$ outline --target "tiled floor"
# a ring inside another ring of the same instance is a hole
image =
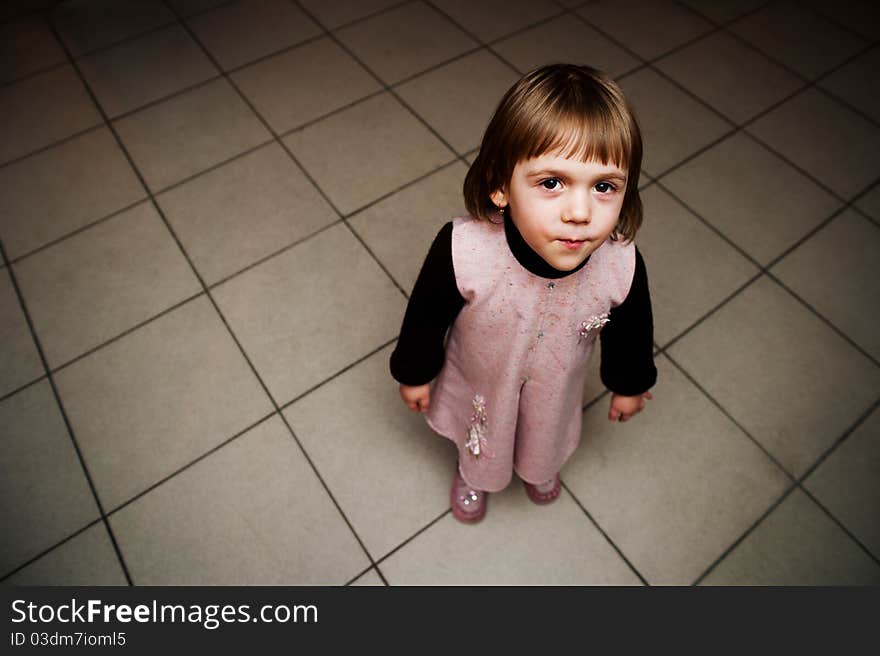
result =
[[[871,2],[483,0],[14,0],[0,8],[0,440],[0,578],[5,583],[40,584],[880,584],[880,108],[877,94],[880,22]],[[556,59],[595,64],[617,78],[636,106],[645,133],[645,224],[637,239],[648,266],[655,306],[658,382],[650,408],[633,422],[611,426],[595,372],[585,389],[584,441],[563,472],[564,496],[548,508],[531,505],[519,484],[491,498],[487,520],[470,528],[453,520],[446,501],[455,453],[400,402],[387,367],[407,299],[427,247],[440,225],[463,210],[459,186],[488,117],[503,90],[526,69]]]

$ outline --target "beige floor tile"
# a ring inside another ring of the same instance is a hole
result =
[[[804,482],[805,487],[869,549],[880,558],[880,486],[880,414],[876,409]]]
[[[702,15],[718,23],[723,23],[734,19],[746,13],[756,9],[765,3],[765,0],[684,0],[684,3]]]
[[[656,343],[662,346],[674,338],[759,272],[757,267],[741,255],[666,192],[654,185],[642,194],[646,218],[635,240],[646,262],[652,302]]]
[[[745,122],[804,85],[804,82],[727,33],[719,32],[705,38],[660,60],[657,65],[660,69],[735,122],[740,123]]]
[[[686,8],[671,2],[658,2],[654,0],[600,0],[586,5],[577,11],[592,24],[645,59],[652,59],[712,29],[712,24]]]
[[[385,585],[377,573],[375,569],[371,569],[350,584],[353,586],[360,587],[377,587]]]
[[[35,344],[10,278],[8,269],[4,267],[0,272],[0,346],[0,371],[4,372],[0,380],[0,397],[10,393],[23,385],[35,380],[45,373]]]
[[[880,185],[876,185],[856,202],[857,207],[866,213],[876,221],[880,220]]]
[[[836,71],[821,81],[820,86],[826,89],[868,115],[880,123],[880,99],[873,89],[876,82],[877,71],[880,70],[880,47],[875,47]]]
[[[563,15],[493,44],[492,48],[523,73],[546,64],[565,62],[596,67],[613,77],[634,69],[640,61],[584,22],[569,15]]]
[[[749,136],[738,132],[662,178],[660,183],[764,266],[773,260],[822,221],[827,219],[842,203]]]
[[[97,518],[99,512],[88,486],[86,478],[48,382],[43,380],[0,402],[0,500],[0,519],[4,528],[4,536],[0,543],[0,576],[14,569]]]
[[[370,564],[283,423],[274,416],[110,517],[111,522],[135,584],[142,585],[342,585]]]
[[[658,384],[653,391],[655,398],[637,418],[625,424],[609,423],[605,404],[594,406],[585,413],[582,444],[562,473],[564,482],[613,541],[651,585],[689,585],[782,494],[790,480],[676,368],[664,356],[657,359]]]
[[[109,511],[271,412],[271,404],[209,301],[202,296],[55,374],[58,390],[101,499]]]
[[[448,514],[380,564],[390,585],[639,585],[640,581],[565,491],[553,505],[538,506],[529,501],[521,484],[516,479],[504,492],[490,495],[486,518],[476,525],[463,525]]]
[[[339,224],[215,288],[214,295],[223,313],[264,382],[280,406],[286,403],[396,336],[404,310],[404,298],[363,247],[345,226]]]
[[[101,123],[102,119],[80,80],[70,65],[65,65],[0,88],[0,160],[1,164],[25,155]]]
[[[809,89],[761,118],[748,127],[748,131],[845,198],[852,198],[880,177],[880,160],[876,155],[880,148],[880,129],[856,113],[818,91]]]
[[[399,95],[417,114],[423,118],[460,154],[478,147],[485,129],[504,92],[520,77],[495,56],[486,50],[480,50],[405,83],[396,89]]]
[[[172,306],[201,291],[198,281],[152,204],[142,203],[136,207],[14,264],[25,301],[50,366],[57,367]]]
[[[465,29],[482,41],[487,42],[503,37],[515,31],[529,26],[534,23],[560,13],[559,7],[551,0],[481,0],[477,2],[470,0],[435,0],[434,4]]]
[[[224,70],[229,70],[251,62],[257,59],[304,41],[321,33],[320,28],[295,4],[286,0],[239,0],[192,18],[189,23],[196,35]]]
[[[78,61],[78,66],[107,115],[111,118],[136,109],[146,104],[218,75],[218,71],[198,46],[180,25],[173,25],[108,49],[101,50]]]
[[[65,142],[47,150],[0,169],[0,231],[8,256],[14,259],[142,199],[147,194],[109,130],[102,127]]]
[[[156,192],[268,140],[272,137],[251,110],[225,80],[216,80],[196,89],[124,118],[115,123],[116,128],[149,186]]]
[[[328,29],[334,29],[348,23],[391,7],[398,4],[402,4],[400,0],[303,0],[299,3]]]
[[[398,386],[389,373],[389,358],[394,347],[390,345],[288,408],[285,413],[290,425],[366,547],[375,558],[380,558],[425,526],[448,508],[448,493],[457,461],[455,445],[431,431],[420,415],[406,408],[399,396]]]
[[[6,83],[65,61],[66,56],[54,36],[46,19],[40,15],[25,17],[0,25],[0,83]]]
[[[807,0],[807,4],[814,8],[820,14],[849,29],[870,39],[880,38],[880,17],[877,4],[872,0]]]
[[[719,138],[732,128],[728,123],[653,71],[645,69],[622,79],[621,86],[633,106],[640,124],[644,145],[643,170],[655,177],[711,142]]]
[[[105,527],[103,523],[97,523],[14,574],[2,583],[10,585],[37,586],[126,586],[127,582]]]
[[[127,0],[123,3],[113,0],[68,0],[61,3],[57,3],[52,13],[52,18],[61,37],[73,56],[77,57],[87,52],[116,43],[175,21],[175,16],[161,0]]]
[[[349,214],[382,196],[452,160],[454,154],[435,137],[391,95],[386,93],[369,99],[288,136],[284,140],[299,161],[342,213]]]
[[[388,84],[392,84],[451,58],[476,46],[474,41],[442,15],[421,1],[406,4],[339,30],[337,36],[355,55]]]
[[[865,44],[864,40],[836,26],[807,8],[790,1],[770,3],[759,11],[748,15],[730,26],[731,30],[762,50],[771,57],[809,78],[813,79],[837,65],[856,52]]]
[[[272,143],[160,195],[157,199],[183,245],[206,284],[210,285],[337,220],[338,216],[278,144]]]
[[[876,391],[880,385],[880,370],[817,317],[768,278],[763,276],[672,347],[669,354],[724,408],[793,475],[800,476],[831,446],[876,399]]]
[[[740,544],[702,581],[702,585],[803,586],[878,585],[880,581],[880,567],[803,492],[795,490]]]
[[[203,12],[237,0],[166,0],[167,4],[174,10],[184,17]]]
[[[396,281],[407,293],[411,291],[431,244],[442,226],[453,218],[465,215],[462,186],[467,169],[461,162],[457,161],[443,169],[356,214],[348,220],[350,224]]]
[[[771,271],[798,295],[874,357],[880,359],[880,283],[876,275],[876,255],[880,247],[880,227],[851,210],[847,210],[776,265]]]
[[[232,75],[233,82],[250,100],[259,114],[263,116],[276,133],[283,133],[355,101],[380,89],[379,83],[339,46],[327,37],[306,44],[239,70]]]

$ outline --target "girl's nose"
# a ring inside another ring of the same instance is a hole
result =
[[[571,198],[572,201],[568,209],[566,219],[571,222],[586,223],[590,222],[590,207],[588,194],[584,194],[576,191]]]

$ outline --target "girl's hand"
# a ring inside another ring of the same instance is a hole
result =
[[[630,419],[644,408],[646,404],[646,399],[650,400],[653,398],[650,392],[646,392],[642,395],[632,396],[624,396],[612,393],[612,397],[608,417],[609,421],[617,421],[624,422]]]
[[[430,384],[411,386],[400,384],[400,394],[408,408],[414,411],[423,413],[427,411],[430,401]]]

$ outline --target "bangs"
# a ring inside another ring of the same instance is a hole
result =
[[[633,131],[627,117],[600,109],[593,103],[585,102],[573,107],[549,107],[535,114],[521,133],[521,139],[514,139],[518,153],[510,153],[514,162],[537,157],[547,154],[555,154],[584,162],[597,161],[627,170],[631,168],[633,149]]]

